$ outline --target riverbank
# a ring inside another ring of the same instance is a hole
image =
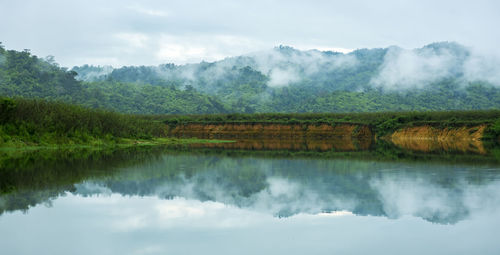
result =
[[[193,138],[162,138],[140,139],[119,138],[113,140],[97,139],[84,143],[77,141],[69,141],[68,143],[50,144],[43,143],[39,144],[30,142],[16,141],[0,144],[0,151],[25,151],[47,149],[68,149],[91,148],[99,149],[100,148],[121,148],[147,146],[168,146],[177,145],[200,144],[227,143],[231,143],[235,141],[229,140],[203,139]]]
[[[368,149],[376,140],[385,139],[401,147],[423,151],[432,151],[436,147],[445,147],[464,152],[484,152],[478,141],[493,141],[498,143],[500,134],[500,110],[474,111],[417,112],[335,113],[264,114],[172,115],[133,115],[85,108],[68,104],[38,100],[0,98],[0,147],[22,149],[48,147],[111,147],[205,143],[220,143],[226,140],[278,141],[273,143],[252,145],[249,147],[275,148],[292,148],[304,147],[304,141],[335,140],[340,146],[333,146],[334,149],[349,150]],[[331,148],[327,146],[305,143],[305,147]],[[247,143],[227,146],[233,148],[248,147]],[[300,141],[291,145],[283,144],[280,140]]]
[[[258,114],[226,114],[204,115],[178,115],[160,116],[160,120],[167,126],[166,132],[168,136],[179,137],[212,137],[216,138],[231,137],[243,138],[303,136],[308,137],[349,136],[359,138],[373,138],[390,137],[395,133],[408,129],[424,127],[432,132],[436,132],[451,134],[455,130],[481,128],[481,133],[480,137],[475,136],[474,138],[485,140],[497,140],[500,134],[500,110],[487,110],[483,111],[457,111],[435,112],[385,112],[363,113],[306,113],[284,114],[280,113]]]
[[[78,106],[63,103],[38,100],[0,98],[0,150],[31,150],[57,148],[122,147],[141,146],[176,145],[199,143],[216,143],[229,141],[190,138],[181,138],[167,137],[165,125],[152,116],[124,114],[101,110],[89,109]]]

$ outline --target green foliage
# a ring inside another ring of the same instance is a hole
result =
[[[180,66],[169,64],[152,67],[142,66],[117,68],[88,66],[74,67],[71,72],[54,64],[53,58],[40,59],[26,50],[21,52],[0,48],[0,96],[12,97],[35,98],[64,102],[92,108],[104,109],[133,114],[191,114],[289,112],[306,113],[328,113],[414,111],[477,110],[500,109],[500,89],[487,82],[477,81],[467,83],[458,75],[438,80],[424,88],[410,88],[399,91],[385,90],[381,88],[374,88],[370,83],[371,79],[377,75],[383,62],[387,49],[361,49],[347,55],[356,61],[356,65],[334,66],[338,53],[328,52],[317,53],[324,62],[318,63],[317,72],[307,72],[307,63],[294,62],[294,58],[310,57],[307,52],[302,52],[289,47],[277,47],[274,53],[283,61],[276,64],[280,70],[296,70],[298,79],[283,87],[269,87],[273,72],[262,73],[254,58],[244,56],[226,59],[218,62],[193,64]],[[428,49],[439,50],[443,47],[448,48],[460,56],[464,50],[454,44],[429,44]],[[86,80],[78,82],[75,77]],[[393,125],[389,121],[385,125]]]
[[[116,138],[144,138],[161,137],[166,135],[165,131],[164,124],[156,121],[150,116],[142,116],[130,115],[100,110],[92,110],[78,106],[55,102],[50,102],[43,100],[14,99],[1,98],[0,101],[0,144],[15,141],[27,143],[48,144],[87,143],[98,138],[110,141]]]
[[[500,137],[500,118],[499,118],[491,124],[488,129],[486,135],[487,138],[493,138]]]
[[[215,98],[211,96],[204,95],[194,90],[182,90],[172,86],[166,87],[147,85],[140,86],[136,84],[114,82],[109,81],[105,82],[84,83],[84,90],[90,94],[89,99],[81,103],[82,105],[93,108],[109,109],[125,113],[144,114],[171,114],[194,113],[203,113],[205,114],[226,112],[226,107]]]
[[[490,84],[483,82],[477,82],[469,83],[465,89],[461,86],[459,80],[447,79],[433,84],[427,89],[411,89],[404,91],[395,91],[369,90],[363,92],[347,91],[336,91],[328,93],[313,94],[309,88],[289,87],[278,89],[271,95],[271,99],[267,102],[266,109],[272,109],[276,112],[373,112],[396,111],[434,111],[457,110],[500,109],[500,90]]]
[[[38,98],[75,104],[90,107],[117,111],[125,113],[159,114],[192,113],[216,113],[227,112],[226,106],[215,97],[206,95],[192,89],[181,89],[172,84],[162,84],[165,86],[156,86],[145,84],[137,84],[118,82],[112,80],[84,83],[76,80],[77,73],[57,66],[51,58],[44,60],[31,55],[29,51],[18,52],[13,50],[0,51],[0,96],[11,97]]]
[[[0,124],[2,124],[8,122],[14,115],[13,113],[16,107],[15,101],[11,99],[7,98],[0,98]]]
[[[228,112],[251,113],[274,112],[371,112],[402,111],[428,111],[500,109],[500,89],[487,82],[481,81],[466,82],[462,73],[458,72],[428,84],[423,84],[417,88],[407,87],[403,89],[386,89],[374,86],[371,82],[378,75],[383,64],[388,49],[360,49],[346,55],[332,52],[302,51],[281,45],[267,55],[234,57],[211,63],[203,63],[178,66],[172,64],[156,66],[121,67],[96,80],[107,81],[117,81],[138,84],[151,84],[161,87],[179,87],[188,86],[203,94],[210,95],[226,106]],[[456,61],[464,61],[468,53],[467,49],[455,43],[444,42],[431,44],[415,52],[429,51],[438,52],[445,51],[453,55]],[[288,70],[284,76],[294,76],[289,83],[281,87],[272,87],[272,81],[276,70]],[[73,69],[82,73],[82,78],[93,72],[99,67],[84,66]],[[187,108],[183,113],[200,113]],[[345,61],[341,65],[338,61]]]

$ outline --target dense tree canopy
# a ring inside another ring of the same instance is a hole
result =
[[[34,56],[27,50],[20,52],[12,50],[7,51],[2,48],[0,52],[0,96],[32,98],[38,98],[65,102],[95,108],[108,109],[128,113],[145,113],[149,114],[168,113],[218,113],[227,111],[224,105],[214,97],[202,94],[192,89],[181,89],[174,86],[156,86],[145,84],[128,83],[109,80],[98,82],[83,82],[75,79],[77,73],[60,67],[51,61]]]
[[[464,68],[469,51],[456,43],[435,43],[407,53],[396,47],[384,49],[360,49],[348,54],[316,51],[300,51],[283,45],[270,51],[225,59],[218,62],[181,65],[167,64],[156,66],[131,66],[114,69],[109,66],[93,66],[85,65],[68,70],[57,65],[52,57],[40,58],[31,54],[28,50],[21,51],[7,50],[0,46],[0,96],[32,98],[39,98],[128,113],[161,114],[199,114],[236,112],[243,113],[266,112],[360,112],[500,109],[500,88],[484,79],[465,79]],[[374,79],[387,71],[387,58],[398,54],[410,54],[414,58],[445,56],[452,61],[447,64],[446,75],[428,80],[418,77],[403,77],[390,86]]]

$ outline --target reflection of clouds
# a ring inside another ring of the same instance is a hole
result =
[[[116,221],[115,221],[113,225],[115,229],[122,231],[130,231],[137,230],[143,228],[144,228],[149,225],[148,224],[147,222],[148,220],[145,215],[127,215],[123,214],[118,216],[122,216]]]
[[[162,218],[165,225],[168,221],[188,219],[217,218],[209,213],[220,214],[229,210],[223,206],[269,216],[288,217],[300,214],[316,214],[330,212],[347,211],[359,215],[386,216],[390,218],[400,218],[406,216],[412,216],[438,223],[455,223],[468,217],[477,211],[486,208],[496,209],[500,204],[500,185],[492,179],[498,174],[486,169],[478,168],[471,172],[469,168],[460,166],[450,171],[450,166],[418,165],[341,160],[330,161],[324,160],[295,160],[263,159],[256,161],[254,159],[226,158],[215,160],[211,157],[166,156],[156,163],[125,170],[114,179],[101,182],[79,184],[75,193],[85,195],[118,193],[123,195],[153,197],[169,200],[152,208],[159,213],[153,217]],[[220,221],[220,225],[232,226],[229,216],[227,221]],[[184,170],[176,170],[183,168],[189,161],[191,168]],[[132,227],[140,220],[130,219]],[[203,203],[202,206],[193,204],[194,202]]]
[[[423,218],[434,222],[449,223],[454,223],[467,217],[474,211],[489,209],[497,210],[500,200],[500,182],[496,181],[486,185],[476,186],[468,184],[465,179],[460,178],[453,186],[439,185],[427,179],[419,178],[415,176],[391,176],[387,175],[377,179],[373,179],[370,183],[371,187],[378,192],[385,214],[391,218],[398,218],[406,215],[410,215]]]
[[[299,189],[299,185],[296,183],[292,183],[289,181],[285,179],[275,178],[268,178],[267,181],[269,185],[268,190],[269,190],[269,194],[274,197],[288,197],[292,195],[295,195]]]
[[[190,200],[178,197],[171,200],[159,200],[155,198],[149,198],[156,200],[151,211],[150,219],[154,219],[154,224],[163,228],[171,228],[185,226],[191,226],[197,228],[237,228],[247,226],[262,218],[272,218],[266,215],[223,204],[221,202]]]
[[[500,181],[495,181],[495,182],[482,186],[472,186],[468,188],[464,195],[464,202],[471,210],[483,212],[487,212],[489,211],[494,212],[498,211],[498,205],[500,205]]]
[[[74,186],[77,187],[78,193],[79,195],[83,195],[83,196],[95,194],[107,195],[111,195],[112,193],[111,189],[95,183],[89,181],[85,181],[85,182],[78,184]]]
[[[422,220],[409,216],[404,216],[397,220],[389,220],[383,217],[367,217],[352,216],[349,212],[343,211],[329,213],[309,214],[300,213],[287,218],[272,217],[267,213],[258,213],[249,208],[242,209],[215,202],[203,202],[181,198],[162,200],[154,196],[124,196],[120,195],[83,197],[71,194],[54,200],[54,207],[49,209],[42,206],[36,206],[27,215],[20,212],[5,215],[0,222],[0,230],[4,230],[0,239],[0,245],[4,254],[37,254],[41,250],[49,250],[54,254],[87,254],[388,254],[387,246],[391,248],[389,254],[476,254],[479,249],[482,254],[497,254],[499,217],[497,213],[491,213],[482,217],[464,221],[454,226],[446,226],[435,224],[425,224]],[[186,207],[175,211],[186,214],[186,219],[179,218],[161,219],[162,210],[164,208]],[[204,212],[202,216],[191,212],[193,208]],[[115,204],[107,205],[110,200]]]
[[[451,191],[444,188],[435,187],[420,179],[413,180],[394,178],[385,178],[383,179],[376,179],[371,182],[372,187],[379,192],[381,201],[385,212],[389,218],[397,218],[403,215],[410,215],[419,216],[425,218],[432,218],[433,215],[439,215],[440,218],[447,218],[453,215],[460,205],[461,201],[452,199],[453,195]]]
[[[257,211],[251,208],[240,208],[224,204],[219,202],[191,200],[177,197],[170,200],[163,200],[153,196],[149,197],[128,196],[124,196],[117,194],[113,194],[109,196],[95,196],[84,197],[68,194],[68,197],[62,197],[58,199],[58,204],[77,208],[82,206],[88,210],[87,215],[91,217],[93,213],[97,217],[104,218],[103,222],[106,222],[112,230],[119,232],[130,232],[148,229],[150,230],[159,229],[189,228],[214,229],[225,229],[242,228],[275,222],[280,220],[265,212]],[[350,216],[354,214],[348,211],[332,211],[334,212],[312,213],[298,213],[288,218],[288,220],[312,219],[328,217]]]
[[[205,174],[188,178],[182,176],[173,180],[165,180],[144,197],[145,200],[154,200],[154,202],[139,206],[142,210],[127,205],[127,199],[115,194],[109,195],[110,190],[94,184],[85,184],[85,190],[103,191],[106,196],[90,196],[81,202],[96,205],[100,203],[111,205],[121,209],[113,213],[123,216],[123,221],[117,224],[117,228],[122,230],[140,228],[146,225],[157,225],[163,227],[175,227],[179,224],[195,221],[199,227],[231,227],[244,226],[251,223],[254,213],[270,216],[289,217],[301,214],[324,216],[346,215],[352,212],[363,215],[379,215],[376,208],[380,207],[384,216],[391,218],[399,218],[409,215],[440,223],[455,223],[467,217],[474,211],[495,207],[500,204],[500,191],[498,182],[476,186],[467,183],[464,177],[457,177],[452,186],[442,185],[429,179],[432,175],[397,174],[393,171],[386,171],[381,176],[373,177],[359,175],[355,176],[359,182],[368,181],[364,191],[371,190],[370,193],[350,193],[336,188],[334,183],[318,181],[302,182],[298,180],[274,176],[268,176],[262,189],[247,196],[240,193],[240,186],[222,182],[219,176],[212,176]],[[373,194],[372,200],[361,197],[361,194]],[[209,221],[217,222],[216,225],[205,225]],[[159,201],[155,196],[168,199]],[[133,216],[125,218],[122,213]],[[242,219],[244,215],[248,216],[247,221]],[[137,199],[133,195],[131,199]],[[234,214],[239,215],[235,219]],[[367,202],[372,204],[367,206]]]
[[[352,210],[358,202],[348,199],[341,194],[329,193],[324,191],[325,187],[321,186],[312,187],[297,181],[281,177],[269,177],[265,180],[265,184],[262,189],[256,190],[249,195],[242,194],[240,186],[222,182],[222,184],[217,176],[194,176],[188,179],[183,176],[171,182],[166,182],[156,188],[155,194],[163,198],[182,197],[187,199],[191,199],[205,201],[214,201],[223,204],[249,209],[256,212],[288,217],[299,213],[316,214],[327,210]],[[172,214],[177,209],[172,209]]]
[[[355,215],[351,212],[347,211],[331,211],[333,212],[328,212],[316,214],[317,216],[324,217],[331,217],[346,216],[350,216]]]
[[[179,218],[197,218],[205,216],[205,212],[202,208],[190,205],[185,201],[179,201],[177,199],[174,201],[178,203],[162,203],[156,206],[156,210],[157,210],[161,219],[167,220]],[[219,203],[211,203],[218,206],[217,210],[224,206]],[[209,208],[212,209],[217,209],[215,208]],[[173,202],[174,200],[170,201]]]
[[[149,254],[165,254],[165,247],[163,247],[159,245],[147,245],[149,246],[139,248],[132,252],[132,254],[142,255]]]
[[[69,194],[68,198],[59,198],[76,206],[84,206],[92,212],[108,218],[112,229],[121,232],[125,232],[134,231],[147,228],[173,228],[189,226],[195,228],[235,228],[244,227],[254,223],[262,219],[272,219],[272,216],[231,206],[218,202],[208,201],[204,202],[177,197],[170,200],[163,200],[153,196],[144,197],[132,196],[128,197],[117,194],[106,196],[97,196],[97,195],[86,197],[76,196]]]
[[[321,212],[324,207],[330,203],[332,204],[336,201],[329,198],[327,194],[318,194],[318,191],[306,186],[298,182],[294,182],[288,179],[272,177],[267,179],[268,187],[264,189],[252,196],[253,204],[250,205],[252,209],[280,216],[291,216],[298,213],[315,214]]]

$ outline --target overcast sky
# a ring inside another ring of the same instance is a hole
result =
[[[0,0],[0,40],[7,49],[31,49],[32,53],[41,56],[53,55],[58,63],[68,67],[85,64],[122,66],[120,65],[154,65],[162,63],[184,63],[215,60],[274,47],[281,44],[292,46],[296,48],[346,51],[359,48],[387,47],[394,44],[405,48],[416,48],[435,41],[456,41],[465,45],[498,53],[497,47],[500,42],[500,1],[420,0],[411,1],[397,0],[373,1],[299,1],[289,0],[283,1],[261,0],[246,1],[196,0],[133,1],[129,0],[109,0],[105,1],[91,0],[80,1],[58,0]]]

